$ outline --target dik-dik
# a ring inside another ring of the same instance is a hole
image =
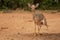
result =
[[[35,25],[35,34],[36,32],[36,24],[38,28],[38,34],[40,30],[43,24],[44,25],[47,27],[48,30],[48,27],[47,22],[45,16],[41,13],[37,12],[36,9],[37,8],[39,4],[37,3],[36,5],[32,4],[33,5],[29,4],[28,5],[31,9],[33,13],[33,18]]]

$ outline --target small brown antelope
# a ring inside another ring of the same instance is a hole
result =
[[[44,15],[43,14],[36,11],[35,8],[37,8],[39,4],[37,3],[36,5],[32,4],[34,5],[28,4],[28,5],[31,9],[33,13],[34,11],[33,15],[33,19],[35,24],[35,34],[36,32],[36,24],[38,27],[38,34],[41,28],[43,24],[44,25],[47,27],[48,30],[48,27],[46,19]]]

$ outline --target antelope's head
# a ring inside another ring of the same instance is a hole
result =
[[[39,6],[38,2],[36,5],[32,4],[32,5],[29,3],[28,2],[28,7],[30,7],[32,11],[36,11],[34,10]]]

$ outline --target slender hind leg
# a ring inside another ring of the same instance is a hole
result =
[[[48,34],[48,26],[46,21],[46,24],[45,24],[47,28],[46,30]]]
[[[45,24],[47,28],[48,31],[48,28],[47,21]]]
[[[48,27],[46,19],[44,19],[44,23],[47,28],[48,31]]]

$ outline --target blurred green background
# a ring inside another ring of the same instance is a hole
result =
[[[60,0],[0,0],[0,10],[6,9],[5,10],[9,9],[16,10],[17,8],[26,9],[24,10],[28,9],[28,5],[26,4],[31,3],[31,4],[34,3],[34,4],[39,3],[40,4],[38,8],[38,9],[47,10],[59,10],[60,8]]]

